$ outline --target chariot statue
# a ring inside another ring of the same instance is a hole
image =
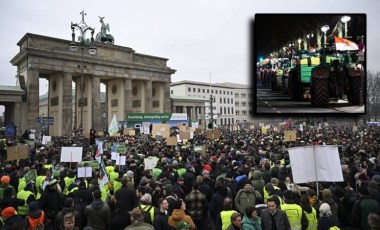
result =
[[[102,17],[98,16],[100,20],[101,26],[101,32],[97,33],[96,37],[96,41],[107,43],[115,44],[114,43],[114,38],[111,34],[107,34],[107,30],[108,32],[110,31],[110,27],[108,23],[106,25],[104,22],[104,18],[106,17]]]

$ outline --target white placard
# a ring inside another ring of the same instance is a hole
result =
[[[143,127],[143,133],[149,135],[150,134],[150,130],[149,126],[147,127]]]
[[[190,131],[190,139],[193,139],[194,135],[194,132],[192,131]]]
[[[51,136],[43,136],[42,139],[42,144],[45,145],[47,144],[47,142],[51,141]]]
[[[152,169],[155,167],[156,167],[158,159],[157,157],[147,157],[149,158],[145,158],[144,161],[145,168],[143,169],[147,170]]]
[[[78,179],[79,178],[83,178],[92,177],[92,167],[79,167],[77,170]]]
[[[292,170],[293,179],[295,183],[304,183],[318,181],[323,181],[334,182],[343,181],[343,177],[339,157],[338,146],[329,145],[327,146],[322,146],[319,145],[315,146],[310,146],[291,148],[288,149]]]
[[[83,147],[62,147],[61,154],[60,162],[80,162],[82,161],[82,157]]]
[[[300,128],[299,128],[302,133],[304,131],[303,124],[300,124]]]
[[[31,133],[30,135],[29,133],[29,139],[31,140],[35,140],[35,133]]]
[[[115,165],[126,165],[126,156],[124,155],[117,154],[116,161],[115,160]]]
[[[116,152],[111,152],[111,160],[116,160],[118,155],[118,153]]]
[[[177,136],[177,142],[181,142],[180,135],[179,134],[175,135]]]

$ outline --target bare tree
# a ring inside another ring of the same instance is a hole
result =
[[[376,122],[379,116],[377,115],[380,110],[380,72],[367,71],[367,80],[366,78],[367,84],[367,121],[371,121],[373,118]]]

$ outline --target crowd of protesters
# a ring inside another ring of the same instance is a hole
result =
[[[297,128],[297,140],[288,142],[284,140],[284,128],[269,127],[264,133],[262,128],[243,128],[233,131],[221,127],[222,134],[219,139],[208,140],[204,134],[195,134],[193,139],[179,143],[175,146],[167,146],[165,140],[158,140],[146,135],[111,137],[96,136],[94,129],[90,140],[70,136],[52,137],[52,145],[42,145],[36,142],[29,150],[29,159],[7,162],[6,148],[17,143],[26,143],[27,136],[21,136],[13,140],[4,139],[0,145],[1,165],[0,206],[2,229],[163,229],[206,229],[253,229],[257,230],[290,229],[380,229],[380,127],[372,126],[346,127],[331,126],[303,127],[302,131]],[[315,183],[299,184],[293,183],[288,148],[308,145],[338,145],[344,182],[323,182]],[[70,146],[83,146],[83,162],[95,160],[97,146],[93,138],[104,141],[104,147],[100,167],[93,167],[92,178],[77,178],[78,163],[60,163],[60,148]],[[117,143],[126,147],[126,164],[122,166],[116,165],[111,156],[111,147],[107,143]],[[159,159],[155,168],[146,170],[144,164],[144,158],[154,156]],[[31,182],[27,182],[25,177],[32,170],[36,170],[38,176]],[[198,151],[197,146],[205,146],[205,151]],[[108,183],[102,184],[104,176],[108,178]]]

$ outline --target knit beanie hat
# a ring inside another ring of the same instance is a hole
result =
[[[5,175],[1,177],[1,184],[8,184],[10,181],[10,177],[6,175]]]
[[[1,213],[1,216],[7,218],[9,218],[15,215],[16,211],[13,207],[8,207],[4,209],[3,209]]]

